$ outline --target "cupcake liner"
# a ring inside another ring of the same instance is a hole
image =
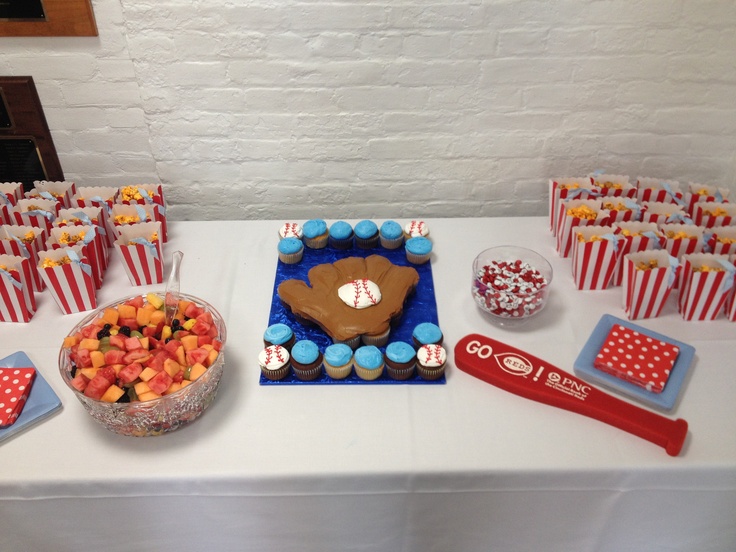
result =
[[[736,267],[728,261],[728,257],[724,255],[702,254],[683,255],[682,261],[683,265],[681,279],[681,287],[678,300],[678,308],[683,319],[688,321],[697,320],[714,320],[720,313],[734,285],[734,273],[736,273]],[[699,270],[702,266],[714,269],[707,271]]]
[[[342,366],[332,366],[327,363],[323,363],[327,375],[334,379],[338,379],[339,380],[347,378],[351,374],[353,367],[352,361]]]
[[[397,238],[391,239],[380,236],[380,242],[381,246],[387,249],[392,250],[397,249],[403,245],[404,241],[403,235]]]
[[[316,366],[310,369],[306,370],[300,369],[292,365],[293,375],[298,379],[302,381],[312,381],[320,377],[322,373],[322,365],[321,363]]]
[[[383,373],[385,364],[382,364],[379,368],[373,369],[368,369],[361,366],[357,364],[354,365],[357,376],[366,381],[372,381],[378,379]]]
[[[412,363],[412,365],[407,367],[401,368],[394,368],[387,364],[385,365],[387,373],[392,379],[400,381],[404,381],[411,378],[415,374],[416,363]]]
[[[438,367],[426,367],[417,362],[416,368],[418,375],[423,379],[430,381],[436,380],[440,378],[444,374],[445,370],[445,365]]]
[[[36,311],[36,304],[31,271],[32,262],[24,257],[2,254],[0,258],[0,264],[8,269],[0,269],[0,321],[11,322],[29,322]]]
[[[300,262],[303,258],[304,250],[302,249],[295,253],[288,254],[279,252],[279,260],[286,264],[295,264]]]
[[[361,341],[361,336],[359,335],[352,338],[345,340],[334,340],[332,341],[336,344],[341,343],[348,345],[352,350],[354,350],[360,345]]]
[[[389,338],[390,328],[383,333],[378,335],[370,335],[364,334],[360,337],[364,345],[373,345],[377,347],[381,347],[385,346]]]
[[[278,381],[285,378],[289,373],[290,367],[288,363],[276,370],[271,370],[262,367],[261,372],[264,377],[269,380],[274,381]]]

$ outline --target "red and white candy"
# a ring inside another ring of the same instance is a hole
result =
[[[519,260],[513,261],[493,261],[479,269],[475,275],[473,294],[479,301],[483,303],[488,311],[497,316],[508,318],[521,318],[532,315],[537,308],[541,307],[544,300],[543,290],[548,283],[545,277],[537,270],[530,265]]]

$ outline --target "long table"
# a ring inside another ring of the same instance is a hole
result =
[[[0,445],[0,551],[243,551],[351,550],[356,551],[612,551],[631,550],[734,551],[736,545],[736,377],[732,365],[736,350],[736,324],[723,318],[710,322],[684,322],[672,302],[658,318],[638,321],[640,325],[694,346],[697,352],[676,407],[667,417],[687,419],[690,431],[682,453],[674,458],[653,444],[595,420],[517,397],[458,370],[453,361],[453,345],[470,333],[486,334],[569,371],[596,323],[605,313],[624,318],[620,287],[601,291],[576,291],[569,259],[559,258],[545,217],[427,220],[434,245],[432,261],[439,319],[449,354],[446,385],[260,386],[257,358],[268,319],[277,262],[278,221],[172,222],[165,254],[183,250],[182,291],[205,299],[219,309],[227,322],[226,367],[216,400],[200,418],[185,428],[159,437],[135,438],[112,434],[91,419],[58,375],[57,358],[62,338],[85,314],[62,315],[48,292],[38,295],[38,311],[29,324],[0,324],[0,358],[24,350],[64,403],[60,413]],[[480,250],[505,243],[531,247],[548,258],[555,272],[547,308],[522,328],[497,328],[474,303],[470,293],[472,260]],[[114,254],[98,297],[100,303],[164,286],[132,287]]]

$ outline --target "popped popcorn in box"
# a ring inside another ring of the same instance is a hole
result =
[[[728,202],[729,190],[726,188],[720,188],[716,186],[698,183],[690,182],[684,194],[684,200],[686,209],[690,216],[694,216],[696,205],[700,203],[708,203],[712,202],[719,203],[724,203]]]
[[[705,245],[705,237],[704,239],[705,228],[691,224],[678,224],[660,224],[659,227],[661,234],[661,246],[669,252],[669,254],[679,259],[682,255],[687,254],[702,252]]]
[[[604,197],[602,200],[602,208],[609,211],[610,215],[609,222],[612,224],[617,222],[634,221],[640,220],[642,208],[640,204],[634,199],[622,197]]]
[[[656,202],[671,203],[679,201],[683,203],[683,193],[679,182],[675,180],[665,180],[656,178],[644,177],[637,177],[637,199],[641,202]]]
[[[160,238],[161,222],[148,222],[119,227],[120,236],[115,243],[116,250],[120,253],[121,261],[131,284],[137,286],[163,282],[163,275],[164,265],[162,240]]]
[[[102,260],[105,268],[107,268],[109,261],[109,249],[107,245],[107,227],[105,223],[106,217],[106,211],[104,207],[100,206],[94,207],[75,207],[68,209],[61,209],[57,218],[54,222],[54,227],[68,227],[86,225],[93,225],[97,229],[97,233],[101,236],[101,246]]]
[[[590,175],[594,187],[605,197],[636,198],[636,194],[637,190],[635,185],[631,184],[629,176],[623,175],[610,174],[599,172],[595,172]]]
[[[559,207],[559,211],[557,219],[556,248],[561,257],[569,257],[572,251],[573,235],[573,229],[579,226],[602,225],[608,224],[609,216],[609,212],[602,209],[602,204],[601,200],[561,200]]]
[[[69,181],[54,181],[38,180],[34,182],[34,188],[25,194],[27,198],[42,197],[49,199],[53,199],[59,203],[61,208],[67,208],[71,206],[72,197],[76,192],[76,183]]]
[[[557,230],[557,217],[560,201],[568,199],[588,199],[598,197],[598,191],[593,189],[591,177],[572,177],[549,179],[549,207],[550,229],[554,235]]]
[[[90,310],[97,308],[97,302],[95,292],[95,285],[91,266],[88,260],[81,256],[82,248],[78,245],[70,247],[39,252],[39,270],[54,300],[65,315]]]
[[[161,238],[165,243],[167,240],[167,232],[166,209],[162,186],[159,184],[134,184],[120,187],[117,202],[128,205],[153,205],[154,220],[161,222]]]
[[[144,222],[152,222],[156,221],[154,212],[155,206],[151,204],[146,205],[134,204],[115,204],[112,209],[111,218],[113,224],[115,241],[119,238],[120,227],[127,225],[136,224]]]
[[[725,314],[728,320],[732,322],[736,322],[736,283],[727,295],[727,298],[725,304]],[[727,258],[730,263],[736,266],[736,253],[730,253]]]
[[[736,268],[729,260],[728,255],[717,255],[709,253],[684,254],[681,260],[682,264],[682,272],[680,278],[680,290],[678,300],[678,309],[683,319],[688,321],[695,320],[714,320],[720,314],[733,287]]]
[[[660,242],[661,234],[656,223],[648,223],[637,221],[622,221],[613,224],[614,232],[619,238],[618,245],[619,249],[619,253],[612,278],[611,285],[616,286],[621,285],[623,277],[623,266],[624,256],[631,253],[647,250],[659,249],[661,247]]]
[[[704,235],[705,244],[707,251],[716,254],[727,255],[736,254],[736,226],[723,226],[709,229]]]
[[[18,200],[23,199],[23,183],[19,182],[0,182],[0,195],[1,195],[10,202],[11,205],[16,205]],[[0,198],[0,203],[2,202],[2,198]]]
[[[708,202],[696,202],[693,208],[693,220],[695,224],[709,228],[721,226],[727,226],[736,225],[736,204],[732,203]]]
[[[648,250],[627,254],[624,259],[622,288],[623,292],[623,305],[629,320],[658,317],[662,310],[673,288],[679,269],[678,260],[662,250]]]
[[[19,200],[11,213],[13,217],[14,224],[19,225],[35,226],[49,231],[52,226],[57,214],[59,210],[59,205],[56,201],[43,198],[26,199]]]
[[[36,302],[33,288],[32,265],[29,259],[21,256],[0,254],[0,321],[9,322],[29,322],[36,311]]]
[[[640,201],[641,209],[641,220],[644,222],[653,222],[658,224],[673,223],[692,223],[684,209],[684,207],[675,203],[658,202]]]
[[[118,194],[118,187],[91,186],[89,187],[78,187],[77,192],[72,199],[72,206],[81,207],[103,207],[103,221],[106,231],[106,242],[108,247],[112,247],[115,239],[112,222],[110,216],[112,208],[116,201]]]
[[[62,227],[52,228],[51,232],[46,243],[46,249],[56,249],[78,245],[82,246],[81,255],[87,258],[92,268],[95,285],[98,290],[102,285],[102,281],[104,277],[105,267],[102,258],[102,250],[104,246],[103,241],[103,236],[97,232],[97,228],[93,225],[80,225],[82,226]]]
[[[573,245],[572,274],[578,290],[599,290],[607,288],[611,280],[618,256],[618,239],[612,226],[586,226],[574,228],[575,239]]]
[[[45,248],[45,244],[47,233],[45,229],[29,226],[7,225],[0,228],[0,252],[7,254],[25,257],[31,261],[32,269],[33,285],[35,292],[40,292],[46,287],[36,267],[39,258],[37,254]]]

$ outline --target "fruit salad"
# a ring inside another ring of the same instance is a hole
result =
[[[181,299],[172,324],[166,325],[163,297],[150,293],[145,296],[138,296],[102,310],[95,319],[64,339],[63,347],[69,357],[70,385],[89,399],[111,403],[129,403],[149,401],[174,393],[193,383],[215,364],[223,344],[211,311],[189,299]]]

